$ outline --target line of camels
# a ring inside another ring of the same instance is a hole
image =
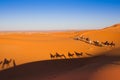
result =
[[[66,60],[66,56],[64,54],[60,54],[56,52],[54,55],[50,53],[50,58],[53,59],[65,58]],[[67,56],[70,58],[72,58],[76,55],[78,57],[84,56],[83,55],[84,53],[82,52],[78,52],[74,51],[74,53],[70,53],[69,51]],[[85,54],[89,56],[94,56],[91,54],[86,53]]]
[[[11,59],[9,60],[6,58],[5,57],[3,61],[0,61],[0,65],[2,65],[2,69],[4,69],[6,66],[7,68],[10,67],[10,63],[13,63],[13,66],[16,67],[16,63],[14,59],[13,60]]]
[[[111,42],[107,41],[103,42],[97,41],[99,40],[94,41],[90,40],[90,38],[82,36],[77,36],[73,38],[75,40],[79,40],[84,42],[90,44],[97,46],[103,47],[104,46],[108,46],[115,47],[115,43],[113,41]]]

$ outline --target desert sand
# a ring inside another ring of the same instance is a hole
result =
[[[16,63],[18,67],[14,68],[7,69],[0,72],[0,76],[2,80],[7,80],[11,78],[11,79],[20,80],[18,79],[25,80],[120,80],[120,79],[119,75],[114,75],[116,74],[120,74],[119,55],[120,57],[120,24],[115,24],[115,25],[102,29],[95,30],[91,30],[71,31],[62,31],[56,32],[58,31],[48,32],[0,32],[0,60],[3,60],[4,58],[11,59],[15,59]],[[104,42],[107,41],[112,42],[112,40],[115,44],[115,47],[107,46],[105,46],[101,47],[89,44],[79,40],[74,40],[73,38],[77,36],[82,36],[90,38],[92,41],[96,40],[100,42]],[[51,60],[50,55],[50,53],[54,54],[57,52],[63,54],[68,58],[66,59],[59,59]],[[71,60],[67,55],[68,52],[74,53],[74,51],[79,52],[83,52],[83,56],[79,57],[75,56]],[[5,73],[8,78],[4,78]],[[12,62],[9,66],[13,67]],[[27,73],[23,74],[22,70]],[[91,55],[87,55],[84,53],[87,53]],[[13,72],[13,74],[9,73]],[[105,57],[103,56],[106,55]],[[43,60],[48,60],[46,61]],[[32,63],[29,62],[34,62]],[[27,66],[32,66],[30,67]],[[35,66],[40,66],[38,67]],[[34,71],[39,71],[37,72]],[[30,72],[31,74],[28,73]],[[27,76],[32,76],[30,77]],[[3,79],[2,78],[3,75]]]
[[[0,73],[0,79],[5,80],[12,80],[10,79],[19,80],[119,80],[120,78],[119,76],[120,72],[120,56],[112,56],[108,55],[112,51],[107,51],[109,52],[102,53],[102,55],[99,55],[91,57],[80,58],[64,59],[49,60],[39,61],[29,63],[17,66],[13,68],[5,69],[7,70],[2,70]]]

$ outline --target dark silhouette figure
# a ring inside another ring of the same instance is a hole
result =
[[[77,55],[75,56],[79,56],[78,57],[83,55],[83,52],[79,53],[74,51],[74,53]]]
[[[56,58],[59,58],[60,57],[61,59],[61,55],[60,54],[56,52]]]
[[[54,55],[50,53],[50,55],[51,59],[55,58],[55,55]]]
[[[89,38],[85,38],[85,39],[88,43],[90,40]]]
[[[7,66],[8,68],[10,63],[11,63],[12,59],[8,60],[5,58],[2,65],[2,67],[3,69],[6,64]]]
[[[63,54],[61,55],[56,52],[56,58],[60,58],[64,57],[66,59],[65,55]]]
[[[16,67],[16,63],[14,59],[13,62],[13,66]]]
[[[111,47],[116,45],[115,44],[113,41],[108,45],[111,45]]]
[[[105,46],[109,46],[110,45],[108,41],[104,42],[101,43],[105,45]]]
[[[91,41],[90,38],[81,36],[79,38],[78,36],[73,39],[75,40],[79,40],[84,42],[90,44],[101,47],[104,46],[101,44],[103,44],[105,45],[107,43],[104,44],[105,43],[100,44],[102,43],[98,41]],[[113,46],[114,46],[114,45],[113,44]]]
[[[98,46],[100,44],[96,41],[93,41],[94,45]]]
[[[104,44],[106,46],[112,46],[110,47],[115,46],[115,43],[112,41],[110,44],[107,40],[106,42],[102,42],[102,44]]]
[[[72,54],[69,52],[68,51],[68,55],[70,58],[74,56],[74,54]]]
[[[75,40],[80,40],[80,38],[78,36],[73,39]]]
[[[93,44],[96,46],[98,46],[102,47],[102,44],[98,41],[93,41]]]

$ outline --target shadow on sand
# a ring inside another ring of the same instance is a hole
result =
[[[79,69],[81,74],[83,73],[81,72],[86,72],[89,74],[83,75],[78,76],[83,78],[79,79],[80,80],[91,80],[89,79],[92,74],[90,74],[96,71],[100,69],[98,68],[100,68],[108,64],[111,64],[120,65],[120,64],[115,63],[119,61],[120,61],[120,56],[110,56],[106,55],[110,52],[107,52],[105,53],[102,55],[99,55],[91,57],[83,58],[71,59],[67,59],[51,60],[39,61],[25,64],[17,66],[14,68],[7,69],[2,71],[0,71],[0,80],[60,80],[56,78],[58,75],[65,73],[64,74],[70,71],[74,70]]]

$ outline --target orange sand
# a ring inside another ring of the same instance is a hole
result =
[[[99,71],[98,71],[93,75],[91,80],[120,80],[120,75],[119,77],[120,73],[120,65],[108,65],[106,66],[102,67],[104,68],[99,69]]]
[[[67,53],[68,51],[72,53],[75,51],[80,52],[86,52],[90,54],[96,55],[102,52],[104,52],[112,49],[114,48],[108,47],[98,47],[79,41],[73,40],[73,36],[74,37],[77,35],[83,35],[84,37],[88,37],[92,40],[105,41],[107,40],[111,42],[112,41],[114,41],[116,44],[115,48],[116,48],[120,47],[120,25],[118,24],[116,25],[108,28],[97,30],[78,31],[70,31],[52,32],[33,32],[35,33],[29,32],[0,32],[0,60],[2,60],[5,58],[11,59],[9,58],[15,59],[17,64],[22,64],[24,63],[36,61],[50,59],[49,53],[55,54],[55,52],[57,52],[61,54],[65,54],[68,58]],[[83,57],[87,57],[88,56],[84,54]]]

